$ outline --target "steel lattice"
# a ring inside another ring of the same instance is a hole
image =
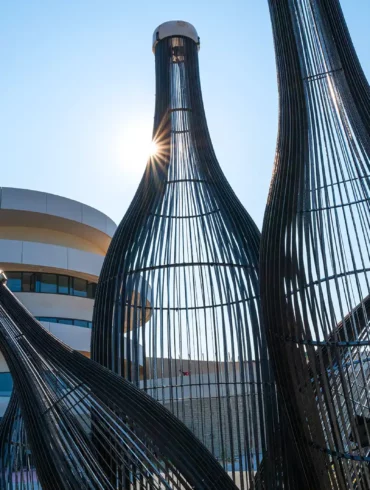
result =
[[[173,36],[158,41],[155,50],[156,76],[156,97],[154,137],[159,152],[150,159],[137,192],[111,243],[98,284],[94,314],[93,358],[134,383],[163,404],[182,420],[211,451],[242,489],[253,487],[255,470],[264,478],[271,473],[268,464],[280,465],[281,453],[277,450],[274,457],[265,460],[263,473],[259,468],[268,446],[265,423],[275,426],[274,444],[279,447],[279,423],[277,415],[275,387],[270,370],[265,336],[260,324],[259,287],[259,231],[231,189],[216,159],[207,127],[200,86],[197,43],[187,37]],[[255,488],[262,488],[262,482],[258,477]]]
[[[370,146],[370,91],[349,36],[338,0],[269,0],[274,35],[280,99],[279,131],[274,172],[264,221],[261,256],[261,285],[263,312],[267,327],[269,344],[294,443],[301,460],[301,471],[305,476],[305,489],[324,489],[335,488],[366,489],[370,488],[369,457],[370,444],[369,381],[370,340],[369,335],[370,232],[369,225]]]
[[[0,424],[0,488],[3,490],[42,490],[37,475],[21,412],[17,395],[13,392],[5,414]]]
[[[5,285],[0,284],[0,346],[12,374],[27,435],[16,435],[17,439],[27,443],[32,451],[32,456],[42,488],[48,490],[85,488],[90,489],[186,489],[201,488],[218,489],[235,488],[234,484],[213,457],[185,426],[161,405],[136,388],[130,383],[63,344],[43,328],[25,309]],[[13,402],[6,417],[13,429],[5,429],[5,437],[18,430],[11,412],[18,412],[17,404]],[[28,490],[34,488],[26,482],[22,487]],[[14,458],[14,451],[9,449],[10,458]],[[17,465],[10,461],[12,471]],[[29,460],[22,460],[27,465]],[[20,454],[21,461],[25,456]]]

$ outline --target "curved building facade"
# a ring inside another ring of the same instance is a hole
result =
[[[0,268],[6,272],[9,287],[34,316],[40,320],[46,329],[71,347],[89,356],[93,309],[96,286],[105,255],[116,227],[113,221],[98,210],[73,200],[42,192],[11,188],[0,188]],[[12,388],[12,380],[3,356],[0,351],[0,418],[2,417],[9,400]]]

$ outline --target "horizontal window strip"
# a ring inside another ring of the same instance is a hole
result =
[[[9,271],[5,273],[8,279],[6,284],[12,292],[28,292],[50,294],[57,294],[74,296],[92,299],[95,299],[95,296],[97,283],[85,280],[77,277],[59,274],[35,272],[17,271]]]
[[[77,319],[64,318],[54,317],[45,317],[37,316],[39,317],[34,317],[41,322],[59,323],[60,324],[71,325],[91,329],[92,327],[92,321],[83,320]]]

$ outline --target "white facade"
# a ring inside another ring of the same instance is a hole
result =
[[[50,332],[75,349],[89,356],[94,297],[94,293],[105,255],[116,227],[115,223],[103,213],[81,203],[48,193],[12,188],[0,188],[0,269],[4,270],[8,277],[8,285],[32,314],[41,319],[42,323]],[[2,417],[9,399],[9,388],[10,378],[5,360],[0,351],[0,418]]]

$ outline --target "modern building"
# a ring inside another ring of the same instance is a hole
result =
[[[0,269],[4,270],[8,278],[8,286],[33,315],[54,335],[73,348],[89,356],[93,309],[96,286],[105,255],[116,227],[115,223],[104,214],[93,208],[76,201],[47,193],[13,188],[0,188]],[[12,379],[3,356],[0,351],[0,418],[2,417],[9,400],[12,388]]]

